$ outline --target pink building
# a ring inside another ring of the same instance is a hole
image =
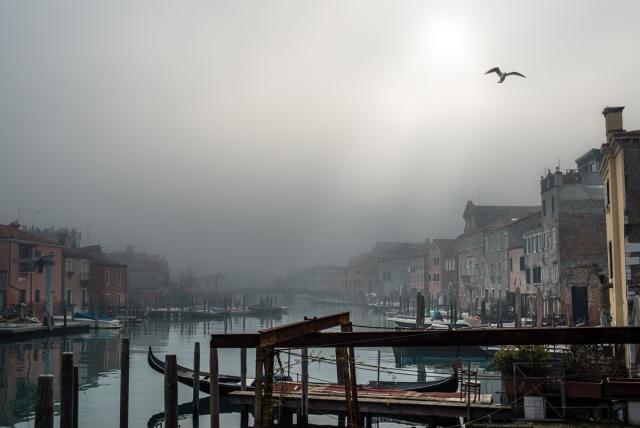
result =
[[[34,310],[35,315],[40,315],[44,310],[46,287],[46,268],[40,268],[31,260],[37,257],[46,256],[53,256],[54,263],[52,267],[53,309],[55,315],[61,313],[61,300],[63,293],[63,246],[55,242],[20,229],[18,224],[13,223],[9,225],[0,225],[0,309],[9,308],[21,303]]]

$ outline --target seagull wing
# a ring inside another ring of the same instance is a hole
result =
[[[499,67],[495,67],[484,73],[487,74],[494,72],[498,74],[500,76],[502,73]]]
[[[506,73],[506,76],[512,75],[519,76],[525,78],[527,77],[522,74],[514,71],[515,72],[512,72]]]

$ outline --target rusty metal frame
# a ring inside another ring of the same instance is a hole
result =
[[[613,344],[640,343],[640,327],[583,327],[529,328],[473,329],[442,331],[386,331],[306,333],[313,323],[308,323],[303,327],[297,326],[283,335],[269,334],[266,339],[269,346],[298,348],[305,347],[335,347],[348,346],[359,347],[402,346],[406,347],[507,345],[564,344]],[[261,346],[261,333],[250,333],[246,334],[211,334],[213,343],[219,348],[236,348]]]

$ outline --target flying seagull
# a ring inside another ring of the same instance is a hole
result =
[[[525,78],[526,78],[523,74],[514,71],[512,72],[505,73],[501,71],[499,67],[495,67],[484,73],[487,74],[494,72],[500,77],[498,83],[503,83],[507,76],[513,75],[518,76]]]

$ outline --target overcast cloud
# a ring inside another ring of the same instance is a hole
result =
[[[189,265],[197,272],[244,272],[262,278],[316,263],[346,263],[347,257],[371,247],[377,240],[422,240],[427,237],[454,237],[462,231],[461,215],[466,199],[494,204],[536,204],[539,199],[539,178],[545,168],[573,168],[573,159],[604,141],[604,120],[600,114],[604,105],[625,105],[625,128],[640,128],[639,2],[571,1],[438,2],[418,1],[40,1],[0,1],[0,223],[16,220],[18,206],[45,211],[37,215],[38,226],[73,226],[84,232],[90,222],[91,240],[115,251],[130,243],[143,250],[165,255],[177,270]],[[494,66],[525,73],[527,79],[511,78],[501,85],[483,72]],[[33,211],[23,211],[23,222],[30,225]]]

